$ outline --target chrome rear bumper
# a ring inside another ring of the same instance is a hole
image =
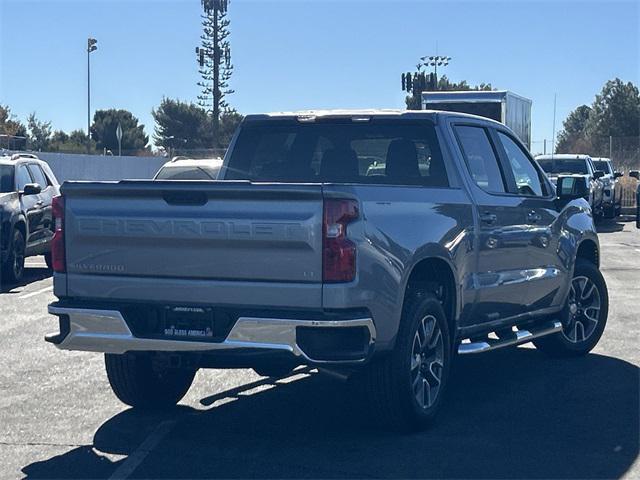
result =
[[[376,333],[374,324],[371,318],[364,318],[345,320],[310,320],[271,318],[239,317],[226,339],[221,342],[211,342],[163,339],[141,338],[133,335],[121,313],[116,310],[107,310],[61,307],[49,305],[48,310],[51,315],[68,317],[68,330],[54,335],[48,335],[45,339],[61,349],[121,354],[130,351],[199,352],[236,349],[265,349],[285,351],[314,363],[344,363],[340,360],[325,361],[308,355],[298,344],[296,331],[298,327],[324,328],[365,327],[369,333],[369,340],[362,358],[343,361],[350,363],[366,361],[373,352]]]

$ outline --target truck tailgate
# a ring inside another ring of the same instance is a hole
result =
[[[185,299],[184,291],[191,291],[191,300],[206,295],[200,302],[235,303],[238,299],[238,287],[247,286],[240,294],[251,304],[251,297],[260,298],[259,288],[287,284],[308,296],[304,305],[320,307],[322,283],[322,193],[321,185],[253,184],[246,182],[212,182],[122,181],[122,182],[66,183],[62,189],[65,200],[65,231],[68,296],[131,298],[138,300],[157,300],[159,292],[169,302],[172,291],[183,292],[175,297]]]

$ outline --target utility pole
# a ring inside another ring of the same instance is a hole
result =
[[[228,89],[228,80],[232,72],[230,45],[226,38],[229,34],[228,28],[229,22],[225,17],[228,7],[229,0],[201,0],[205,13],[203,41],[202,46],[195,48],[204,82],[198,84],[203,87],[203,94],[198,97],[202,106],[206,108],[207,104],[208,89],[207,82],[208,77],[207,68],[211,68],[210,72],[212,79],[211,96],[212,102],[211,109],[213,133],[216,140],[219,129],[221,110],[227,106],[224,97],[234,91]]]
[[[90,148],[91,144],[90,139],[90,126],[91,120],[90,111],[90,56],[91,52],[97,50],[97,40],[91,37],[89,37],[87,41],[87,153],[90,154]]]

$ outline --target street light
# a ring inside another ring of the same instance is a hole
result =
[[[87,41],[87,153],[90,153],[90,53],[97,50],[97,40],[91,37],[89,37]]]
[[[422,62],[424,66],[434,66],[434,72],[436,88],[437,90],[437,66],[447,66],[452,58],[447,56],[435,55],[430,56],[425,56],[421,57]]]

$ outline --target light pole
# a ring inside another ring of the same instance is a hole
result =
[[[434,86],[437,91],[437,66],[447,66],[452,58],[447,56],[436,55],[434,56],[427,56],[421,57],[422,65],[427,66],[434,66],[434,81],[435,85]]]
[[[87,41],[87,153],[90,153],[90,56],[91,52],[97,50],[97,40],[91,37],[89,37]]]

